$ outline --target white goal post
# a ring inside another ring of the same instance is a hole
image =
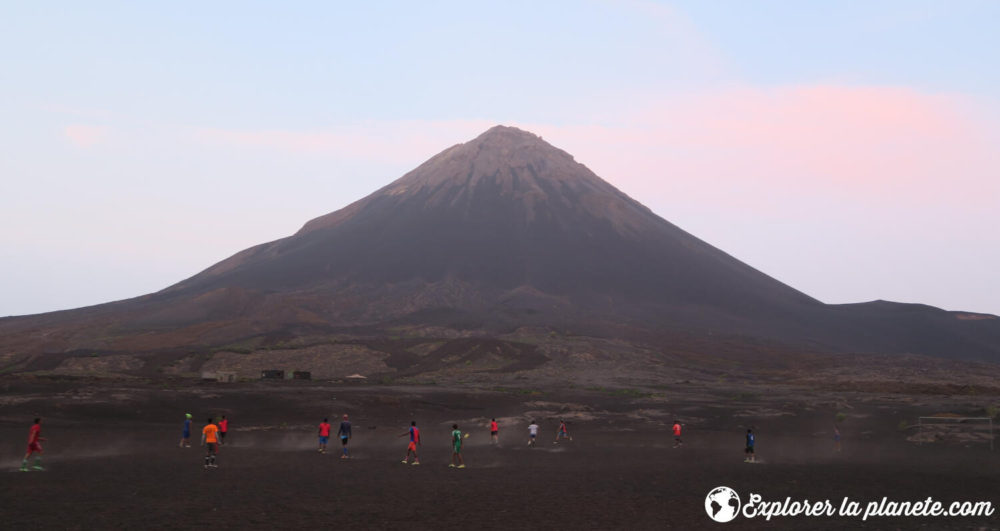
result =
[[[976,433],[976,430],[987,431],[990,451],[994,451],[994,423],[992,417],[957,417],[935,416],[918,417],[918,439],[922,439],[926,429],[928,430],[938,427],[948,427],[957,426],[965,428],[972,428],[972,433]]]

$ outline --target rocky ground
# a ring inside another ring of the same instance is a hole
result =
[[[537,385],[354,385],[323,382],[211,383],[188,380],[102,379],[21,375],[0,379],[0,500],[0,517],[8,529],[212,528],[223,529],[327,527],[399,528],[696,529],[718,526],[705,514],[705,495],[716,486],[728,486],[747,499],[754,492],[769,500],[881,500],[990,501],[998,507],[996,484],[1000,476],[1000,452],[991,452],[981,430],[961,428],[919,437],[914,426],[925,415],[983,416],[1000,401],[1000,395],[857,391],[794,383],[682,380],[657,386]],[[994,529],[1000,527],[1000,514],[990,516],[937,518],[782,517],[770,520],[737,517],[732,528],[838,529]],[[200,447],[178,448],[183,413],[192,412],[199,427],[206,417],[226,414],[232,421],[228,442],[220,452],[218,469],[203,470]],[[315,427],[323,417],[335,418],[350,413],[355,430],[350,461],[337,458],[336,443],[326,455],[316,452]],[[31,417],[43,416],[47,472],[17,472]],[[412,418],[422,427],[421,467],[400,464],[407,443],[400,437]],[[465,470],[448,469],[450,424],[468,431]],[[743,463],[743,437],[748,426],[757,432],[758,464]],[[526,427],[531,419],[542,425],[538,447],[527,448]],[[552,445],[559,419],[568,421],[573,441]],[[675,418],[684,423],[684,447],[674,449],[670,426]],[[491,446],[486,425],[494,416],[501,423],[501,445]],[[842,433],[842,452],[834,451],[833,427]]]

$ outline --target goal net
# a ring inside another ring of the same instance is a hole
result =
[[[920,443],[938,443],[961,444],[968,446],[974,444],[982,444],[994,451],[994,420],[990,417],[962,417],[940,416],[926,416],[918,418],[917,432],[910,439]]]

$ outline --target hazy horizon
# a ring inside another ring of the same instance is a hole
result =
[[[995,68],[1000,39],[990,26],[1000,13],[1000,3],[892,2],[814,6],[789,2],[700,4],[635,1],[504,5],[502,11],[456,3],[334,7],[310,2],[277,8],[262,4],[217,4],[186,10],[179,6],[45,4],[12,6],[0,42],[12,51],[0,73],[1,150],[0,243],[0,316],[62,310],[143,295],[172,285],[247,247],[291,235],[308,220],[341,208],[387,184],[450,145],[470,140],[494,124],[510,125],[535,132],[665,219],[751,266],[825,303],[852,303],[878,299],[927,304],[947,309],[1000,314],[996,272],[1000,270],[1000,183],[995,146],[1000,145],[1000,70]]]

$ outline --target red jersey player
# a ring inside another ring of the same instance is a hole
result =
[[[41,463],[42,452],[43,452],[41,444],[45,439],[41,435],[41,418],[34,418],[34,425],[30,428],[26,453],[22,462],[21,471],[28,471],[28,460],[32,454],[37,454],[35,457],[35,463],[32,469],[40,471],[44,470]]]

